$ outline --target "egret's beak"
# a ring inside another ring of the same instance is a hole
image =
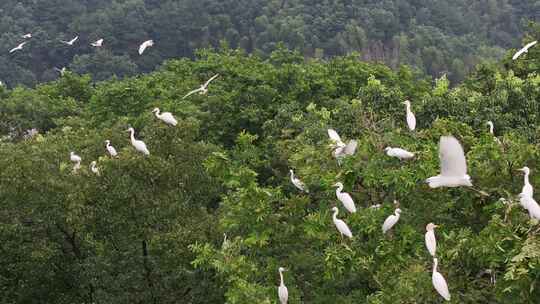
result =
[[[519,168],[521,169],[517,169],[515,170],[524,172],[525,171],[524,168]]]
[[[435,228],[441,227],[438,225],[434,225]]]

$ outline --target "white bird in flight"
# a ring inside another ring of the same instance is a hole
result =
[[[540,207],[537,202],[536,202],[532,196],[528,196],[522,193],[521,192],[519,196],[520,198],[520,203],[529,213],[530,217],[535,219],[540,220]]]
[[[524,172],[524,185],[522,189],[522,193],[527,196],[532,197],[533,195],[533,188],[529,181],[529,179],[530,169],[526,166],[517,170]]]
[[[446,280],[445,279],[442,275],[442,274],[437,271],[438,262],[437,258],[433,258],[433,263],[432,284],[437,291],[446,301],[450,301],[451,296],[450,295]]]
[[[77,36],[75,37],[69,41],[67,41],[61,40],[61,42],[67,45],[72,46],[73,46],[76,41],[77,41],[79,37]]]
[[[144,41],[139,47],[138,51],[139,55],[142,55],[147,48],[150,47],[154,46],[154,41],[152,40],[146,40],[148,41]]]
[[[391,229],[399,220],[401,212],[401,209],[397,208],[396,210],[395,208],[394,214],[387,217],[382,226],[382,230],[384,234],[385,233]]]
[[[178,122],[170,112],[164,112],[160,114],[160,109],[158,108],[154,108],[152,112],[155,113],[155,116],[162,121],[169,125],[176,126]]]
[[[21,43],[16,47],[10,50],[9,53],[12,53],[16,51],[24,49],[23,48],[23,46],[28,42],[23,42]]]
[[[524,46],[523,48],[519,50],[513,55],[512,60],[515,60],[519,58],[522,54],[527,53],[530,48],[537,44],[537,41],[533,41]]]
[[[347,224],[344,221],[337,218],[337,215],[339,211],[337,207],[333,207],[332,209],[333,213],[333,221],[336,227],[342,236],[344,235],[350,238],[353,238],[352,233],[349,228]]]
[[[309,192],[306,188],[305,184],[298,178],[294,176],[294,173],[292,169],[290,169],[290,179],[294,186],[299,189],[299,190],[304,191],[307,193],[309,193]]]
[[[97,47],[102,47],[104,39],[100,39],[96,41],[91,43],[92,46]]]
[[[27,39],[32,38],[32,34],[30,33],[28,33],[24,35],[23,34],[22,38]]]
[[[66,72],[67,71],[66,67],[63,67],[60,69],[56,67],[54,69],[59,72],[62,77]]]
[[[200,95],[204,95],[207,94],[208,90],[208,87],[211,82],[219,76],[219,74],[215,74],[217,75],[212,76],[208,81],[203,84],[197,89],[193,90],[186,94],[183,98],[184,99],[188,97],[193,94],[197,93],[197,91]]]
[[[414,114],[411,110],[411,105],[409,100],[406,100],[402,103],[406,105],[406,119],[408,127],[411,131],[414,131],[416,127],[416,119]]]
[[[286,271],[286,269],[282,267],[279,267],[278,272],[279,270],[280,280],[280,284],[278,288],[278,296],[281,304],[287,304],[288,300],[288,290],[284,283],[283,274],[284,271]]]
[[[410,159],[414,157],[414,153],[408,151],[403,149],[399,148],[386,147],[385,150],[387,155],[391,157],[395,157],[401,160]]]
[[[441,172],[439,175],[428,178],[426,181],[431,188],[446,187],[473,186],[472,185],[469,174],[467,176],[467,168],[465,156],[462,146],[456,138],[452,136],[443,136],[440,138],[439,149],[440,166]]]
[[[431,255],[431,256],[435,257],[436,251],[436,239],[435,235],[434,230],[438,226],[433,223],[429,223],[426,227],[425,239],[425,243],[426,247]]]
[[[90,168],[93,173],[97,175],[100,175],[100,172],[96,165],[97,165],[97,162],[96,161],[92,161],[90,165]]]
[[[146,146],[146,145],[143,141],[135,139],[134,136],[134,129],[130,127],[127,131],[130,132],[131,143],[134,148],[145,155],[150,155],[150,153]]]
[[[343,189],[343,183],[339,182],[333,185],[338,188],[336,190],[336,195],[338,199],[342,202],[343,206],[351,213],[355,213],[356,211],[356,207],[354,202],[352,198],[349,194],[345,192],[341,192]]]
[[[110,140],[106,140],[105,142],[106,144],[106,148],[111,157],[116,157],[118,154],[116,150],[113,146],[110,145]]]
[[[339,162],[340,158],[348,156],[354,154],[357,148],[358,142],[355,140],[351,140],[347,145],[342,141],[338,133],[333,129],[328,129],[327,131],[331,141],[333,142],[331,146],[333,150],[332,154]]]

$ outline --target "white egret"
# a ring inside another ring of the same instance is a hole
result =
[[[434,230],[438,226],[433,223],[429,223],[426,227],[425,240],[426,247],[431,255],[435,258],[436,248],[436,239],[435,235]]]
[[[513,55],[512,59],[515,60],[519,58],[522,54],[527,53],[528,53],[529,48],[530,48],[537,44],[537,41],[533,41],[524,46],[523,48],[519,50]]]
[[[336,191],[336,195],[338,199],[342,202],[343,206],[351,213],[355,213],[356,211],[356,207],[354,202],[352,198],[349,194],[345,192],[341,192],[343,189],[343,184],[340,182],[337,183],[332,186],[337,187]]]
[[[382,230],[384,234],[385,233],[391,229],[399,220],[401,212],[401,209],[397,208],[396,210],[395,208],[394,214],[387,217],[382,226]]]
[[[288,300],[288,290],[284,283],[283,274],[284,271],[286,271],[286,269],[282,267],[279,267],[278,272],[279,270],[280,280],[280,284],[278,288],[278,296],[281,304],[287,304]]]
[[[379,204],[376,204],[369,207],[371,209],[378,209],[383,205]]]
[[[90,165],[90,168],[93,173],[97,175],[101,175],[100,174],[99,168],[97,168],[97,163],[96,161],[92,161]]]
[[[529,214],[530,217],[535,219],[540,220],[540,207],[537,202],[536,202],[532,196],[529,196],[523,193],[519,194],[520,199],[520,203],[524,208],[528,210]]]
[[[78,163],[80,163],[82,160],[82,158],[76,154],[74,153],[76,152],[70,152],[70,158],[71,162]]]
[[[414,131],[416,127],[416,119],[414,114],[411,110],[411,105],[409,100],[406,100],[402,103],[406,105],[406,119],[408,127],[411,131]]]
[[[27,39],[32,38],[32,34],[30,33],[28,33],[24,35],[23,34],[22,38]]]
[[[530,169],[526,166],[517,170],[524,172],[524,185],[521,193],[525,194],[524,195],[532,197],[533,195],[533,188],[529,181],[529,179]]]
[[[387,155],[391,157],[395,157],[401,160],[410,159],[414,157],[414,153],[408,151],[403,149],[399,148],[386,147],[385,150]]]
[[[68,41],[62,41],[64,40],[59,41],[67,45],[72,46],[73,46],[76,41],[77,41],[79,37],[77,36],[72,39]]]
[[[63,67],[60,69],[56,67],[54,67],[55,70],[59,72],[62,77],[66,72],[67,71],[66,67]]]
[[[223,233],[224,237],[222,244],[222,250],[227,250],[230,246],[230,242],[227,237],[227,234],[225,233]]]
[[[100,39],[96,41],[91,43],[92,46],[97,47],[102,47],[104,39]]]
[[[139,55],[142,55],[147,48],[150,47],[154,46],[154,41],[152,40],[146,40],[148,41],[144,41],[139,47],[138,51]]]
[[[352,155],[355,153],[358,143],[356,140],[351,140],[349,143],[343,146],[338,146],[332,153],[335,158],[338,159],[338,163],[339,162],[341,158]]]
[[[328,129],[327,132],[333,144],[333,148],[341,147],[345,146],[345,144],[341,139],[338,133],[333,129]]]
[[[134,148],[138,151],[146,155],[150,155],[150,153],[146,146],[146,145],[143,141],[135,139],[134,136],[134,129],[130,127],[127,131],[130,132],[131,143]]]
[[[352,233],[349,228],[347,224],[344,221],[337,218],[337,215],[339,211],[337,207],[333,207],[332,209],[333,213],[333,221],[336,227],[342,236],[344,235],[350,238],[353,238]]]
[[[198,92],[200,95],[204,95],[207,94],[208,90],[208,87],[211,81],[212,81],[219,76],[219,74],[215,74],[217,75],[212,76],[208,81],[203,84],[197,89],[191,91],[183,97],[183,99],[187,98],[189,96]]]
[[[116,157],[118,154],[116,150],[113,146],[110,145],[110,140],[106,140],[105,142],[106,144],[106,148],[111,157]]]
[[[434,287],[437,291],[446,301],[450,301],[451,296],[450,295],[446,280],[445,279],[442,275],[442,274],[437,271],[438,262],[437,258],[433,258],[433,264],[432,283]]]
[[[176,126],[178,122],[170,112],[164,112],[160,114],[160,109],[158,108],[154,108],[152,112],[156,114],[155,115],[156,117],[164,122],[169,125]]]
[[[486,123],[489,127],[489,133],[493,135],[494,133],[494,125],[492,121],[487,121]]]
[[[298,178],[294,176],[294,173],[292,169],[290,169],[290,179],[294,186],[299,189],[299,190],[304,191],[307,193],[309,193],[309,192],[306,188],[305,184]]]
[[[441,173],[439,175],[428,178],[426,181],[431,188],[444,187],[473,186],[472,185],[469,174],[467,176],[467,168],[465,156],[462,146],[456,138],[452,136],[443,136],[440,138],[439,149],[439,153]]]
[[[9,53],[12,53],[16,51],[24,49],[23,48],[23,46],[28,42],[23,42],[21,43],[16,47],[10,50]]]

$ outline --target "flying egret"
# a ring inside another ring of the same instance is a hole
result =
[[[80,163],[82,160],[83,159],[72,151],[71,153],[70,151],[70,158],[71,162],[78,163]]]
[[[164,122],[169,125],[176,126],[178,122],[170,112],[164,112],[160,114],[160,109],[158,108],[154,108],[152,112],[156,114],[155,115],[156,117]]]
[[[429,223],[426,227],[425,240],[426,247],[431,255],[435,258],[436,248],[436,239],[435,235],[434,230],[438,226],[433,223]]]
[[[97,47],[102,47],[104,39],[100,39],[96,41],[91,43],[92,46]]]
[[[90,165],[90,168],[93,173],[97,175],[101,175],[100,174],[99,168],[96,167],[97,163],[96,161],[92,161]]]
[[[354,202],[352,198],[349,194],[345,192],[341,192],[343,189],[343,184],[340,182],[337,183],[332,186],[337,187],[336,191],[336,195],[338,199],[342,202],[343,206],[351,213],[355,213],[356,211],[356,207]]]
[[[456,138],[452,136],[443,136],[440,138],[439,149],[439,153],[441,173],[439,175],[428,178],[426,181],[431,188],[444,187],[472,186],[469,174],[467,176],[467,168],[465,156],[462,146]]]
[[[533,41],[524,46],[523,48],[519,50],[513,55],[512,60],[515,60],[519,58],[522,54],[527,53],[528,53],[529,48],[530,48],[537,44],[537,41]]]
[[[106,144],[106,148],[111,157],[116,157],[118,154],[116,150],[113,146],[110,145],[110,140],[106,140],[105,142]]]
[[[309,193],[309,192],[306,188],[305,184],[298,178],[294,176],[294,173],[292,169],[290,169],[290,179],[294,186],[299,189],[299,190],[304,191],[307,193]]]
[[[154,41],[152,40],[146,40],[148,41],[144,41],[139,47],[138,51],[139,55],[142,55],[147,48],[150,47],[154,46]]]
[[[22,38],[27,39],[32,38],[32,34],[30,33],[28,33],[24,35],[23,34]]]
[[[28,42],[23,42],[21,43],[16,47],[10,50],[9,53],[12,53],[16,51],[24,49],[23,48],[23,46]]]
[[[525,194],[524,195],[532,197],[533,195],[533,188],[529,181],[529,179],[530,169],[526,166],[517,170],[524,172],[524,185],[521,193]]]
[[[76,41],[77,41],[79,37],[77,36],[72,39],[68,41],[62,41],[64,40],[59,41],[67,45],[72,46],[73,46]]]
[[[532,196],[525,195],[524,193],[520,193],[519,195],[520,199],[520,203],[524,208],[528,210],[529,214],[530,217],[535,219],[540,220],[540,207],[537,202],[536,202]]]
[[[329,137],[333,144],[333,148],[341,147],[345,146],[345,144],[341,139],[338,133],[333,129],[328,129],[327,132]]]
[[[62,77],[66,72],[67,71],[66,67],[63,67],[60,69],[56,67],[54,67],[55,70],[59,72]]]
[[[347,224],[344,221],[337,218],[337,215],[339,211],[337,207],[333,207],[332,209],[333,213],[333,221],[336,227],[342,236],[344,235],[350,238],[353,238],[352,233],[349,228]]]
[[[150,153],[146,146],[146,145],[143,141],[135,139],[134,136],[134,129],[131,127],[126,131],[130,132],[131,143],[134,148],[145,155],[150,155]]]
[[[437,271],[438,262],[437,258],[433,258],[433,265],[432,282],[434,287],[437,291],[446,301],[450,301],[450,296],[451,298],[448,288],[447,283],[445,279],[442,275],[442,274]]]
[[[397,208],[396,210],[395,208],[394,214],[387,217],[382,226],[382,230],[384,234],[385,233],[391,229],[399,220],[401,212],[401,209]]]
[[[399,148],[386,147],[385,150],[387,155],[391,157],[395,157],[401,160],[409,159],[414,157],[414,153],[408,151],[403,149]]]
[[[215,74],[217,75],[212,76],[208,81],[203,84],[197,89],[191,91],[183,97],[183,99],[187,98],[189,96],[198,92],[200,95],[204,95],[207,94],[208,90],[208,87],[211,81],[212,81],[219,76],[219,74]]]
[[[337,146],[335,150],[332,152],[333,156],[339,160],[341,158],[352,155],[355,153],[358,143],[356,140],[351,140],[348,144],[341,146]]]
[[[278,272],[279,270],[280,280],[280,284],[278,288],[278,293],[279,299],[281,304],[287,304],[288,300],[288,290],[284,283],[283,274],[284,271],[286,271],[286,269],[282,267],[279,267]]]
[[[406,119],[408,127],[411,131],[414,131],[416,126],[416,119],[414,114],[411,110],[411,105],[409,100],[406,100],[402,103],[406,105]]]

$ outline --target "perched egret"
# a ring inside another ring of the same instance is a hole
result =
[[[65,41],[61,40],[61,42],[67,45],[72,46],[73,46],[73,44],[77,41],[79,37],[77,36],[75,37],[69,41]]]
[[[351,213],[355,213],[356,211],[356,207],[354,202],[352,198],[349,194],[345,192],[341,192],[343,189],[343,184],[340,182],[337,183],[332,186],[337,187],[336,191],[336,195],[338,199],[342,202],[343,206]]]
[[[409,100],[406,100],[402,103],[406,105],[406,117],[408,128],[412,131],[414,131],[416,126],[416,119],[414,114],[411,110],[411,105]]]
[[[228,234],[224,233],[224,238],[222,244],[222,250],[227,250],[230,246],[230,242],[227,237],[227,235]]]
[[[188,97],[193,94],[197,93],[197,91],[200,95],[204,95],[207,94],[208,90],[208,87],[211,82],[219,76],[219,74],[215,74],[217,75],[212,76],[208,81],[203,84],[197,89],[193,90],[186,94],[183,98],[184,99]]]
[[[494,125],[492,121],[487,121],[486,123],[489,127],[489,133],[493,135],[494,135]]]
[[[96,41],[91,43],[92,46],[97,47],[102,47],[104,39],[100,39]]]
[[[399,220],[401,212],[401,209],[397,208],[396,210],[395,208],[394,214],[387,217],[382,226],[382,230],[384,234],[385,233],[391,229]]]
[[[435,235],[434,230],[438,226],[433,223],[429,223],[426,227],[425,240],[426,247],[431,255],[435,258],[436,248],[436,239]]]
[[[519,50],[513,55],[512,59],[515,60],[519,58],[522,54],[527,53],[528,53],[529,48],[530,48],[537,44],[537,41],[533,41],[524,46],[523,48]]]
[[[150,153],[146,146],[146,145],[143,141],[135,139],[134,136],[134,129],[130,127],[127,131],[130,132],[131,135],[130,135],[132,146],[138,151],[146,155],[150,155]]]
[[[280,280],[280,284],[278,288],[278,293],[279,299],[281,304],[287,304],[288,300],[288,290],[284,283],[283,274],[284,271],[286,271],[286,269],[282,267],[279,267]]]
[[[465,156],[462,146],[456,138],[452,136],[443,136],[440,138],[439,149],[439,153],[441,173],[439,175],[428,178],[426,181],[431,188],[444,187],[473,186],[472,185],[469,175],[467,175],[467,168]]]
[[[169,125],[176,126],[178,122],[170,112],[164,112],[160,114],[160,109],[158,108],[154,108],[152,112],[156,114],[155,115],[156,117],[164,122]]]
[[[540,220],[540,207],[537,202],[536,202],[532,196],[525,195],[524,193],[520,193],[520,203],[524,208],[528,210],[529,214],[530,217],[535,219]]]
[[[294,186],[299,189],[299,190],[304,191],[307,193],[309,193],[309,192],[306,188],[305,184],[298,178],[294,176],[294,173],[292,169],[290,169],[290,179]]]
[[[399,148],[386,147],[385,150],[387,155],[391,157],[395,157],[401,160],[403,160],[410,159],[414,157],[414,153],[408,151],[403,149]]]
[[[82,158],[76,154],[74,153],[76,152],[70,152],[70,158],[71,162],[78,163],[80,163],[82,160]]]
[[[530,169],[526,166],[517,170],[524,172],[524,185],[521,193],[525,194],[524,195],[532,197],[533,195],[533,188],[529,181],[529,179]]]
[[[106,144],[106,148],[111,157],[116,157],[118,154],[116,150],[113,146],[110,145],[110,140],[106,140],[105,142]]]
[[[32,38],[32,34],[30,33],[28,33],[24,35],[23,34],[22,38],[27,39]]]
[[[16,47],[10,50],[9,53],[12,53],[16,51],[24,49],[23,48],[23,46],[28,42],[23,42],[21,43]]]
[[[96,161],[92,161],[90,165],[90,168],[93,173],[97,175],[101,174],[100,173],[99,169],[97,167],[97,163]]]
[[[352,233],[349,228],[347,224],[344,221],[337,218],[337,215],[339,211],[337,207],[333,207],[332,209],[333,213],[333,221],[336,227],[342,236],[344,235],[350,238],[353,238]]]
[[[144,41],[139,47],[138,51],[139,55],[142,55],[146,49],[146,48],[154,46],[154,41],[152,40],[146,40],[148,41]]]
[[[442,274],[437,271],[438,262],[437,258],[433,258],[433,265],[432,282],[434,287],[437,291],[445,300],[450,301],[450,295],[446,281]]]

